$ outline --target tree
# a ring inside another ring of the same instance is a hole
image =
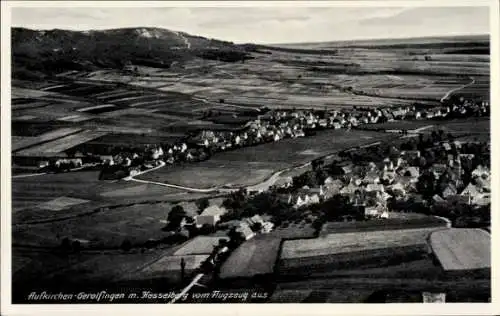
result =
[[[208,224],[203,224],[201,228],[199,230],[199,234],[202,235],[206,235],[210,234],[214,232],[214,227],[212,225]]]
[[[232,228],[228,233],[227,235],[230,239],[228,246],[233,249],[237,247],[245,240],[241,233],[236,230],[236,228]]]
[[[81,248],[81,242],[77,240],[76,240],[72,242],[72,247],[73,251],[77,253],[80,252]]]
[[[62,239],[61,245],[61,249],[64,251],[70,251],[71,249],[71,243],[68,237],[66,237]]]
[[[198,200],[197,199],[196,204],[198,208],[198,213],[201,214],[209,205],[209,200],[207,198],[203,198],[203,199]]]
[[[127,239],[125,239],[122,243],[120,247],[123,251],[128,252],[130,249],[131,251],[132,246],[131,241]]]
[[[185,211],[182,206],[178,205],[175,205],[172,209],[168,215],[167,219],[169,223],[168,226],[172,228],[172,229],[176,229],[179,228],[182,221],[186,216],[187,215]]]

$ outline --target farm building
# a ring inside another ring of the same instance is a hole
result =
[[[250,227],[248,223],[244,222],[241,222],[239,226],[236,228],[236,232],[240,233],[242,237],[246,240],[248,240],[254,237],[255,235],[255,234]]]
[[[491,267],[491,235],[487,232],[481,229],[468,229],[450,228],[452,229],[441,230],[433,232],[429,238],[430,247],[437,260],[445,272],[455,275],[463,273],[477,273],[480,275],[489,275]]]
[[[216,205],[212,205],[212,206],[207,207],[201,214],[195,217],[196,224],[199,228],[205,224],[211,225],[213,226],[219,221],[221,216],[227,212],[227,211],[224,207],[220,207]]]

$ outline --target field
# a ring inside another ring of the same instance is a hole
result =
[[[491,268],[491,238],[490,234],[480,229],[451,229],[451,230],[435,232],[431,234],[430,239],[431,248],[445,271],[468,270]]]
[[[169,143],[182,139],[185,133],[202,129],[233,130],[254,117],[250,112],[260,108],[351,109],[356,106],[373,107],[419,104],[436,105],[445,95],[489,100],[490,85],[489,78],[490,57],[485,50],[488,39],[442,39],[419,42],[380,42],[320,43],[278,47],[261,47],[266,53],[252,52],[253,59],[240,63],[229,63],[198,58],[182,60],[168,69],[138,66],[139,73],[132,75],[119,70],[74,71],[59,75],[59,80],[12,80],[12,146],[14,156],[52,156],[76,148],[105,152],[111,146],[122,146]],[[99,181],[97,171],[80,172],[12,178],[12,196],[14,297],[24,299],[33,289],[46,290],[52,284],[74,291],[93,284],[99,290],[113,282],[143,281],[144,288],[168,288],[180,280],[180,257],[185,258],[189,273],[199,265],[218,237],[208,237],[165,249],[120,251],[118,247],[126,238],[136,245],[166,236],[163,230],[169,212],[178,200],[189,215],[196,215],[197,207],[191,200],[209,195],[131,181]],[[326,224],[321,238],[307,239],[315,233],[310,226],[294,223],[243,243],[222,266],[221,277],[229,280],[274,274],[279,285],[270,302],[374,302],[374,292],[388,290],[413,291],[419,295],[422,290],[446,290],[451,302],[489,293],[490,280],[450,280],[441,278],[441,268],[428,257],[426,237],[443,224],[426,219],[404,219],[404,230],[396,219],[375,225],[377,232],[361,223]],[[347,148],[395,139],[398,135],[366,130],[328,130],[312,136],[217,153],[209,161],[164,168],[142,175],[139,179],[177,184],[195,188],[250,187],[265,188],[279,178],[277,171],[284,170],[286,175],[293,175],[296,167]],[[421,131],[428,134],[437,128],[458,135],[470,131],[483,140],[490,131],[490,120],[470,120],[398,122],[369,126],[374,129],[415,129],[434,125]],[[65,236],[80,240],[84,249],[81,253],[62,256],[51,252]],[[460,248],[456,239],[441,238],[438,246],[450,257]],[[482,256],[478,245],[468,236],[461,244]],[[476,264],[468,259],[460,262],[463,267]],[[281,238],[305,238],[285,241],[280,252]]]
[[[133,250],[127,253],[120,251],[105,251],[97,253],[83,253],[62,257],[60,255],[26,249],[14,249],[13,258],[15,262],[24,263],[13,276],[14,282],[14,293],[18,293],[27,289],[31,291],[38,288],[56,288],[72,291],[93,285],[97,288],[108,287],[114,283],[131,280],[140,281],[145,281],[145,288],[152,285],[153,276],[146,273],[148,266],[159,267],[154,265],[159,260],[170,257],[176,246],[169,249],[163,249],[147,250],[143,252]],[[170,270],[171,280],[175,282],[179,275],[176,270]],[[164,285],[169,274],[162,274]],[[29,292],[21,296],[23,300]],[[54,280],[58,280],[58,285],[54,284]],[[68,279],[68,275],[73,276]]]
[[[79,133],[66,136],[26,149],[20,151],[15,155],[24,156],[50,156],[58,154],[66,150],[74,147],[93,139],[103,136],[107,134],[107,132],[85,130]]]
[[[277,142],[264,144],[252,147],[248,147],[215,154],[212,159],[192,165],[188,165],[178,168],[164,168],[139,176],[139,179],[152,181],[163,182],[197,188],[207,188],[223,186],[249,186],[263,181],[273,173],[279,170],[306,163],[316,158],[330,154],[350,147],[373,143],[384,139],[388,139],[395,136],[381,133],[363,131],[327,130],[319,132],[314,136],[305,138],[287,139]]]
[[[322,237],[323,236],[331,234],[336,234],[356,232],[363,232],[376,231],[391,230],[412,229],[434,227],[446,227],[446,222],[438,218],[423,215],[413,218],[395,218],[398,213],[391,213],[389,219],[387,219],[351,222],[329,222],[323,225],[321,232]]]
[[[82,204],[88,202],[88,200],[80,199],[65,197],[63,196],[44,203],[38,205],[37,207],[44,210],[55,211],[60,211],[75,205]]]
[[[329,235],[315,239],[297,240],[285,241],[280,258],[283,260],[337,254],[384,248],[388,245],[392,247],[401,247],[421,244],[425,244],[425,240],[430,233],[437,228],[423,228],[421,229],[405,229],[385,231],[361,232],[355,232]]]
[[[441,121],[439,120],[425,120],[403,121],[395,121],[368,125],[361,127],[365,130],[400,130],[405,129],[409,131],[415,130],[420,133],[429,134],[433,131],[437,131],[441,129],[446,133],[444,134],[450,133],[454,135],[458,135],[467,133],[470,134],[490,134],[490,118],[468,118],[466,119],[457,119]]]
[[[311,225],[303,222],[299,223],[289,223],[286,228],[282,225],[275,228],[269,235],[279,238],[284,239],[300,239],[311,238],[315,236],[316,231]]]
[[[209,254],[213,251],[213,247],[219,243],[220,237],[198,236],[188,242],[173,254],[177,256],[194,255],[205,254]],[[226,240],[228,238],[221,238]]]
[[[149,184],[140,184],[130,181],[98,181],[99,172],[95,171],[70,172],[69,173],[49,174],[31,177],[12,178],[12,199],[13,223],[35,220],[40,220],[53,218],[90,211],[102,204],[110,204],[133,203],[148,201],[169,201],[195,199],[204,195],[186,193],[186,191]],[[39,205],[63,196],[73,198],[88,200],[92,202],[81,209],[77,207],[64,212],[49,212],[39,209]]]
[[[349,269],[362,269],[393,265],[403,262],[410,262],[421,259],[427,256],[428,250],[426,239],[431,232],[444,228],[433,227],[429,228],[371,231],[345,233],[331,234],[314,239],[294,240],[288,240],[283,243],[278,270],[279,277],[289,280],[292,276],[301,277],[336,275],[339,271]]]
[[[220,277],[224,279],[229,278],[250,278],[259,275],[273,274],[274,265],[278,255],[281,239],[268,236],[262,235],[245,242],[235,250],[223,264],[221,268]]]
[[[159,203],[155,204],[138,204],[105,210],[98,212],[65,220],[33,225],[20,225],[13,228],[13,238],[14,242],[32,246],[47,246],[51,247],[60,245],[62,238],[67,237],[85,241],[86,247],[105,247],[118,248],[125,239],[130,240],[133,245],[142,244],[151,239],[160,239],[166,236],[162,229],[167,223],[166,219],[173,206],[171,203]],[[195,216],[194,212],[189,216]],[[189,208],[184,209],[189,212]]]
[[[77,132],[81,131],[81,129],[75,128],[62,128],[55,130],[51,131],[38,136],[30,137],[24,137],[21,139],[12,139],[12,151],[16,151],[28,147],[41,143],[64,137]]]

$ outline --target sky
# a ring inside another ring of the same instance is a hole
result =
[[[479,7],[228,7],[168,7],[154,8],[150,7],[134,8],[71,8],[67,7],[43,8],[12,8],[12,26],[46,30],[55,28],[77,30],[104,29],[126,27],[159,27],[191,34],[240,43],[291,43],[354,40],[359,39],[398,38],[433,36],[489,34],[489,8]]]

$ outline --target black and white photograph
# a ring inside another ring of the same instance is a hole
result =
[[[303,2],[270,4],[250,2],[161,3],[139,6],[131,2],[76,4],[56,0],[42,6],[35,3],[4,6],[9,11],[8,38],[2,38],[2,73],[6,53],[10,64],[6,86],[2,77],[2,272],[10,287],[2,287],[2,303],[10,306],[91,304],[102,305],[146,304],[231,304],[350,303],[345,306],[375,303],[492,303],[492,206],[498,177],[493,177],[491,107],[499,87],[492,83],[494,57],[492,30],[495,1],[433,3],[425,1]]]

